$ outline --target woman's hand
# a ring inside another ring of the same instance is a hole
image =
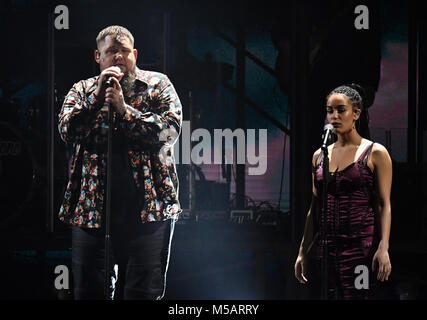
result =
[[[304,284],[308,282],[308,281],[304,274],[306,269],[305,260],[304,254],[302,254],[300,253],[297,258],[294,268],[295,272],[295,276],[298,280],[299,282]]]
[[[372,265],[372,271],[374,272],[377,268],[378,265],[378,271],[377,280],[378,280],[382,282],[387,281],[389,276],[391,272],[391,265],[388,250],[380,247],[377,250],[373,258]]]

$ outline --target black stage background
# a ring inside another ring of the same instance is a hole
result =
[[[324,115],[323,100],[327,92],[343,82],[362,83],[368,90],[373,137],[388,148],[393,159],[392,224],[390,251],[393,273],[384,290],[383,298],[392,300],[423,299],[427,298],[427,267],[426,160],[427,150],[426,135],[427,119],[425,111],[426,74],[425,61],[426,45],[425,4],[400,1],[264,1],[258,2],[234,1],[43,1],[7,0],[1,2],[2,56],[0,136],[1,142],[0,167],[1,178],[0,251],[2,283],[1,299],[72,300],[71,290],[55,290],[55,267],[59,265],[71,266],[70,228],[58,222],[57,213],[66,183],[68,150],[60,140],[57,129],[57,115],[64,97],[74,82],[100,73],[93,59],[96,35],[104,27],[114,24],[126,26],[135,35],[135,47],[139,50],[138,67],[168,73],[183,103],[185,121],[191,121],[191,129],[203,128],[211,132],[216,128],[268,130],[267,172],[259,177],[249,176],[245,165],[177,165],[180,178],[180,199],[185,210],[176,227],[168,275],[165,300],[300,300],[309,298],[307,289],[297,283],[293,275],[293,268],[311,195],[311,155],[319,147]],[[354,7],[364,3],[369,9],[370,29],[362,31],[356,29]],[[60,14],[54,12],[57,5],[65,5],[69,12],[68,29],[55,29],[54,21]],[[193,203],[188,199],[192,191]]]

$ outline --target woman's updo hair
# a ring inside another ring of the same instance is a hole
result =
[[[367,139],[370,139],[369,122],[369,118],[368,109],[363,105],[366,100],[366,94],[364,89],[360,85],[352,83],[352,84],[343,85],[336,88],[330,92],[326,98],[326,102],[334,94],[342,94],[348,97],[350,101],[355,109],[357,108],[361,110],[361,113],[359,118],[355,124],[356,129],[361,136]]]

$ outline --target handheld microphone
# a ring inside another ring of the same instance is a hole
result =
[[[113,87],[113,82],[112,78],[114,77],[110,76],[104,81],[104,84],[105,88]],[[105,101],[104,100],[103,108],[101,108],[105,111],[107,111],[109,109],[110,105],[110,103],[109,103]]]
[[[322,147],[320,148],[324,149],[328,147],[327,146],[326,144],[331,137],[334,129],[333,125],[329,124],[326,124],[324,127],[324,133],[322,137],[323,141],[322,142]]]
[[[112,78],[113,78],[111,75],[110,78],[109,76],[105,82],[106,87],[111,87],[113,86],[113,82]]]

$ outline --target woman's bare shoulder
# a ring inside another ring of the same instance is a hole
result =
[[[313,154],[312,161],[312,165],[315,166],[316,166],[316,162],[322,151],[321,148],[317,149]]]
[[[380,153],[384,153],[384,152],[388,153],[387,149],[381,144],[377,142],[375,142],[373,143],[372,152],[374,152],[375,151]]]
[[[372,156],[375,162],[375,158],[377,160],[381,160],[390,159],[390,156],[388,151],[387,148],[382,145],[382,144],[376,142],[373,144],[372,151]]]

